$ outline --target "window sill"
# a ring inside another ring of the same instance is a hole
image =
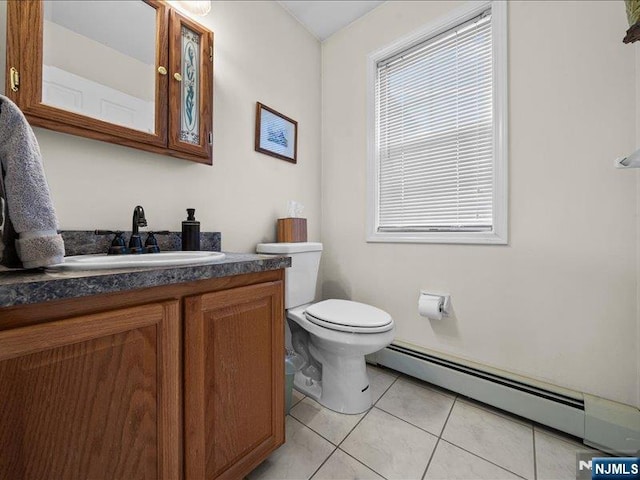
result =
[[[423,233],[411,232],[378,232],[374,233],[368,233],[366,242],[371,243],[423,243],[446,244],[463,244],[496,245],[508,245],[508,239],[506,234],[499,234],[495,232],[427,232]]]

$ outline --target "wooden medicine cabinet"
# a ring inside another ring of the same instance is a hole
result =
[[[165,2],[154,0],[126,1],[9,0],[7,4],[7,69],[6,94],[21,108],[32,125],[207,164],[212,161],[213,32],[180,14]]]

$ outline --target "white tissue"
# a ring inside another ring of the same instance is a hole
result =
[[[431,320],[441,320],[444,316],[448,316],[449,310],[449,295],[440,295],[421,292],[418,303],[418,312],[421,316],[429,318]]]
[[[290,218],[299,218],[301,217],[304,210],[304,205],[298,202],[293,200],[289,200],[288,205],[288,211],[287,216]]]

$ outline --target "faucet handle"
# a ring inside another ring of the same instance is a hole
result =
[[[145,253],[159,253],[160,251],[155,235],[168,235],[171,233],[166,230],[164,231],[155,231],[157,232],[150,231],[145,242]]]
[[[110,255],[120,254],[124,254],[128,253],[128,249],[126,246],[125,240],[123,237],[124,232],[117,230],[118,231],[104,230],[94,230],[95,235],[109,235],[113,234],[115,235],[109,248],[108,253]]]

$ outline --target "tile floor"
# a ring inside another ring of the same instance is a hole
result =
[[[286,421],[286,442],[248,476],[248,480],[268,479],[281,480],[312,479],[316,480],[385,479],[417,480],[422,479],[487,479],[572,480],[576,478],[575,469],[576,453],[591,450],[574,439],[524,420],[390,370],[368,366],[374,405],[368,412],[357,415],[343,415],[324,408],[314,401],[294,390],[294,405]]]

